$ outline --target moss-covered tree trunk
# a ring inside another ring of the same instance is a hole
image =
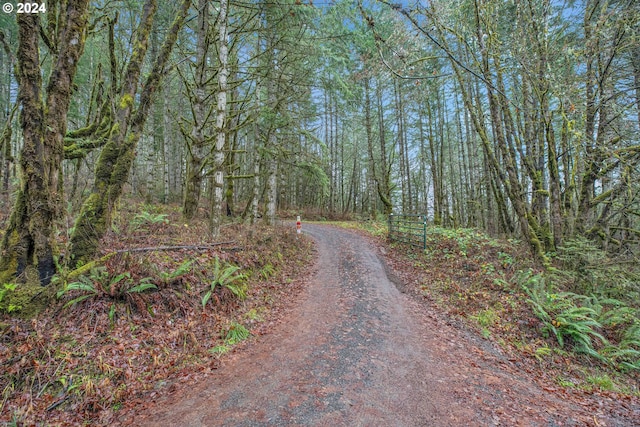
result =
[[[95,171],[95,177],[94,186],[91,193],[84,202],[71,237],[71,254],[74,264],[83,263],[87,261],[95,254],[99,240],[104,234],[110,221],[114,205],[117,200],[109,197],[109,189],[112,183],[119,180],[126,181],[128,174],[116,173],[116,165],[125,153],[124,146],[128,128],[133,114],[134,102],[138,87],[142,64],[147,50],[149,37],[157,5],[155,0],[149,0],[145,3],[139,26],[136,33],[135,48],[126,70],[119,99],[116,106],[115,118],[111,128],[108,140],[99,156]]]
[[[12,156],[12,149],[11,144],[13,132],[13,122],[15,113],[17,110],[17,103],[7,118],[5,124],[5,126],[0,137],[0,178],[1,182],[0,187],[0,195],[7,195],[8,189],[9,174],[10,170],[10,165],[14,160]]]
[[[144,90],[140,95],[137,110],[133,110],[143,60],[146,52],[156,7],[156,0],[148,0],[143,9],[143,17],[137,32],[136,47],[126,71],[116,117],[109,140],[103,149],[96,165],[95,183],[91,193],[84,202],[71,237],[71,255],[76,264],[86,263],[95,255],[99,242],[111,224],[114,208],[121,195],[135,157],[135,149],[141,137],[152,103],[152,99],[160,84],[165,73],[165,68],[178,35],[191,4],[191,0],[184,0],[168,33],[158,56],[144,84]]]
[[[19,103],[21,107],[20,121],[24,143],[20,158],[21,184],[0,251],[0,282],[10,280],[11,276],[21,275],[31,268],[37,271],[37,278],[42,285],[47,285],[55,272],[55,221],[60,217],[61,196],[60,168],[63,157],[63,139],[66,132],[67,117],[78,61],[84,49],[87,27],[88,0],[68,0],[64,9],[49,11],[50,22],[47,31],[41,26],[38,14],[16,14],[19,31],[18,64]],[[44,94],[42,92],[42,75],[39,46],[40,34],[47,34],[48,45],[54,55],[53,68]]]
[[[365,100],[364,110],[365,114],[365,127],[367,142],[368,166],[369,183],[368,187],[369,195],[369,218],[375,221],[377,212],[377,189],[376,184],[378,180],[376,172],[376,165],[373,148],[373,135],[372,128],[371,107],[370,84],[370,77],[366,76],[363,81]]]
[[[213,138],[206,133],[211,124],[210,103],[211,96],[208,92],[210,75],[209,74],[210,66],[209,41],[210,43],[209,24],[210,17],[209,8],[209,0],[199,0],[198,7],[198,15],[196,35],[196,56],[193,88],[187,92],[191,105],[192,118],[191,120],[192,128],[190,132],[183,131],[188,150],[183,206],[183,217],[189,222],[196,214],[201,194],[207,152],[210,152],[210,145]]]

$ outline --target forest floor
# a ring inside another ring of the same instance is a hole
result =
[[[22,318],[20,309],[10,313],[0,310],[0,425],[23,426],[111,425],[123,409],[139,399],[147,400],[177,384],[193,381],[217,370],[226,354],[243,345],[248,336],[258,337],[273,328],[303,288],[314,250],[311,240],[297,238],[294,227],[252,227],[235,224],[225,225],[217,242],[210,241],[206,220],[196,220],[187,225],[182,221],[179,205],[153,206],[124,202],[110,231],[100,246],[102,260],[80,275],[61,269],[59,277],[51,283],[60,293],[49,301],[49,308],[34,318]],[[60,248],[66,247],[65,238],[61,235]]]
[[[325,225],[305,225],[305,232],[315,240],[318,255],[313,275],[281,321],[266,335],[247,341],[241,349],[223,358],[218,370],[184,381],[174,382],[169,390],[126,404],[118,417],[120,425],[251,426],[309,425],[364,426],[488,426],[634,426],[640,419],[640,404],[637,397],[605,390],[561,387],[553,380],[554,368],[500,347],[440,308],[426,296],[418,275],[405,267],[395,271],[391,266],[401,266],[406,260],[400,250],[394,255],[364,234]],[[434,273],[457,277],[461,271],[439,271]]]

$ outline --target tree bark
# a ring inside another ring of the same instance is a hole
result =
[[[0,282],[9,281],[12,276],[21,275],[30,266],[37,270],[38,281],[43,285],[48,285],[55,271],[55,222],[61,215],[61,195],[60,168],[63,156],[68,111],[73,88],[72,84],[80,57],[83,53],[86,36],[88,0],[70,0],[60,12],[55,33],[57,53],[43,101],[39,46],[40,22],[37,14],[17,14],[19,32],[18,65],[19,102],[22,108],[20,118],[24,144],[20,160],[22,173],[21,184],[0,251]],[[50,11],[49,16],[54,15],[54,11]]]
[[[219,236],[222,213],[222,207],[224,192],[224,169],[223,167],[225,158],[224,151],[226,139],[227,82],[228,74],[228,55],[227,24],[228,0],[220,0],[220,10],[218,18],[219,31],[218,50],[219,67],[218,74],[217,110],[215,131],[216,133],[216,141],[213,154],[214,182],[214,196],[212,201],[211,212],[210,231],[214,238]]]
[[[209,0],[199,0],[198,9],[195,74],[195,80],[192,90],[187,89],[192,108],[192,128],[190,133],[184,134],[188,149],[187,166],[183,204],[183,217],[188,221],[195,217],[201,194],[204,168],[206,163],[206,150],[211,138],[206,135],[208,124],[208,103],[206,99],[210,96],[207,92],[208,78],[209,16]]]
[[[370,77],[364,77],[365,111],[365,129],[367,142],[368,164],[369,168],[368,173],[369,205],[369,217],[372,221],[376,218],[377,210],[377,191],[376,187],[378,179],[376,171],[376,164],[374,156],[373,147],[372,121],[371,114],[370,83]]]
[[[382,100],[382,90],[380,86],[380,81],[378,81],[376,87],[377,104],[378,114],[379,145],[380,147],[380,175],[377,183],[378,195],[383,205],[383,213],[387,216],[391,214],[393,210],[393,205],[391,195],[391,184],[390,180],[391,170],[391,164],[387,161],[386,131],[384,123],[384,114]]]

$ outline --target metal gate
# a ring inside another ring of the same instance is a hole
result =
[[[392,240],[401,242],[426,249],[426,234],[427,216],[423,214],[390,214],[388,219],[389,239]]]

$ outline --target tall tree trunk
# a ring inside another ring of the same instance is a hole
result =
[[[18,104],[16,104],[7,117],[3,131],[0,137],[0,160],[4,165],[4,167],[0,167],[2,182],[0,184],[0,196],[4,196],[8,197],[9,179],[11,165],[14,161],[12,150],[13,122],[15,113],[17,110]]]
[[[271,115],[269,119],[266,142],[266,151],[265,160],[267,180],[266,185],[266,214],[265,221],[267,225],[275,225],[278,197],[278,169],[279,155],[278,126],[276,119],[280,116],[280,112],[282,107],[278,101],[278,85],[280,76],[277,72],[279,68],[277,53],[277,36],[274,31],[270,26],[276,19],[274,13],[277,6],[273,4],[266,4],[266,25],[270,32],[267,37],[266,43],[267,65],[270,69],[267,75],[267,107]]]
[[[266,207],[266,216],[265,220],[267,225],[275,225],[277,204],[278,188],[277,182],[278,170],[278,162],[275,153],[269,153],[267,157],[267,181],[266,194],[267,198]]]
[[[400,97],[398,79],[393,79],[394,87],[394,96],[396,115],[397,137],[398,145],[399,172],[401,195],[401,207],[403,212],[409,212],[410,210],[408,198],[409,194],[407,186],[406,162],[404,136],[402,103]]]
[[[209,139],[206,135],[208,124],[208,104],[207,99],[209,95],[207,91],[208,81],[209,16],[209,0],[199,0],[198,9],[195,74],[195,80],[193,89],[189,95],[192,106],[193,121],[191,132],[185,135],[188,149],[187,166],[183,204],[183,215],[186,220],[190,220],[195,216],[201,194],[204,170],[206,162],[205,156]],[[210,223],[211,228],[214,223]]]
[[[417,205],[418,211],[425,214],[428,212],[429,188],[429,181],[427,178],[427,170],[426,166],[428,160],[426,144],[426,138],[424,130],[424,121],[422,108],[418,110],[418,124],[420,147],[419,145],[420,153],[420,173],[421,177],[420,181],[422,184],[420,189],[421,191],[422,203]]]
[[[365,129],[367,141],[368,165],[368,179],[369,201],[369,216],[372,220],[376,218],[377,204],[377,199],[376,188],[378,180],[376,169],[376,164],[374,156],[371,111],[370,86],[370,78],[366,77],[364,80],[365,102]]]
[[[18,56],[19,102],[21,106],[21,125],[24,143],[20,160],[22,172],[21,184],[0,251],[0,282],[9,281],[11,276],[22,274],[30,266],[37,270],[38,281],[43,285],[48,285],[55,271],[55,222],[61,215],[61,193],[60,170],[64,150],[63,139],[66,133],[67,117],[73,87],[72,83],[85,45],[87,21],[88,0],[69,0],[65,10],[61,10],[57,22],[57,27],[51,29],[55,36],[57,53],[46,91],[46,98],[43,104],[39,46],[40,29],[39,14],[17,14],[19,35]],[[54,15],[54,11],[50,10],[50,15]]]
[[[162,199],[165,204],[169,202],[171,184],[170,169],[170,153],[169,148],[171,139],[171,120],[169,112],[168,96],[161,96],[162,102],[163,131],[162,136],[162,155],[163,177],[163,184]],[[160,95],[169,93],[167,89],[160,91]]]
[[[261,156],[259,152],[254,152],[253,173],[253,182],[252,197],[250,202],[248,211],[249,213],[249,221],[252,225],[256,222],[259,216],[259,209],[258,211],[259,204],[261,183],[260,182],[260,162]],[[255,139],[258,140],[257,124],[254,124]]]
[[[391,175],[391,162],[388,162],[387,157],[386,132],[384,118],[384,109],[382,101],[382,89],[380,86],[380,81],[378,81],[376,87],[377,104],[378,114],[379,143],[380,149],[380,175],[377,183],[378,195],[383,204],[383,211],[385,215],[391,214],[393,210],[393,205],[391,195],[391,183],[390,179]]]
[[[436,150],[436,138],[434,134],[434,126],[437,126],[429,100],[427,100],[425,104],[427,114],[428,128],[429,154],[429,159],[432,179],[434,211],[433,216],[433,223],[436,225],[442,225],[442,218],[443,194],[441,182],[442,178],[440,169],[437,164],[440,164]]]
[[[228,52],[227,29],[228,0],[220,0],[220,9],[218,19],[219,30],[218,49],[219,68],[218,73],[217,109],[215,130],[216,134],[216,141],[213,154],[214,182],[214,196],[212,201],[211,212],[210,231],[214,238],[219,236],[222,213],[222,205],[224,193],[224,151],[226,139],[227,82],[228,74]]]

